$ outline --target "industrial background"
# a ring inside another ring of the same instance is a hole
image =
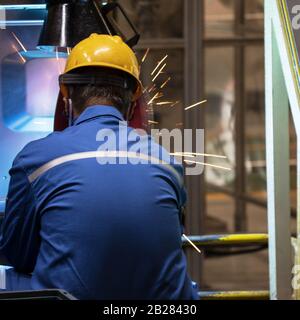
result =
[[[144,85],[149,91],[153,90],[153,70],[162,59],[165,64],[158,83],[162,85],[160,102],[153,105],[153,118],[151,123],[154,128],[205,128],[205,153],[222,156],[206,160],[209,165],[202,176],[186,177],[186,183],[189,199],[185,217],[186,234],[193,236],[245,233],[258,234],[268,234],[265,105],[264,0],[118,0],[142,36],[136,50],[140,61]],[[0,195],[2,203],[2,212],[8,184],[8,170],[16,153],[29,141],[46,135],[51,130],[58,88],[55,78],[63,70],[64,60],[58,52],[56,57],[37,54],[36,46],[42,29],[45,9],[11,10],[6,29],[0,30],[1,95],[0,108],[1,115],[0,134]],[[191,248],[186,248],[191,277],[200,284],[202,291],[212,291],[269,290],[269,267],[267,241],[256,241],[248,247],[204,247],[201,256]],[[289,162],[290,170],[291,234],[296,235],[297,189],[297,141],[292,116],[289,125]],[[43,73],[48,85],[40,89],[39,94],[32,95],[32,91],[40,82],[31,75],[38,71]],[[43,1],[0,1],[0,5],[12,5],[25,4],[44,5]],[[27,84],[26,104],[17,101],[24,80]],[[206,99],[206,104],[187,110],[187,106]],[[30,119],[20,120],[24,113],[30,114]],[[28,58],[25,69],[22,60]],[[25,50],[24,56],[17,53]],[[6,89],[13,86],[13,91]],[[16,59],[19,63],[14,67]]]

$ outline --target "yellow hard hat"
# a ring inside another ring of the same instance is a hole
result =
[[[102,67],[116,69],[122,71],[134,77],[137,82],[137,89],[134,95],[134,100],[136,100],[142,95],[142,85],[139,78],[140,74],[139,64],[135,54],[131,48],[118,36],[103,35],[97,34],[92,34],[91,36],[77,44],[72,50],[68,58],[64,74],[67,74],[77,69],[84,67]],[[61,90],[64,96],[67,96],[67,91],[65,85],[61,83]]]

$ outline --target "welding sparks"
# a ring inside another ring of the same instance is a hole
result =
[[[158,102],[155,104],[159,106],[168,105],[172,105],[173,103],[174,102],[167,101],[163,101],[162,102]]]
[[[184,233],[183,235],[184,239],[189,242],[192,247],[200,254],[202,253],[200,249],[188,238]]]
[[[20,46],[23,50],[25,52],[27,52],[27,50],[22,43],[15,34],[13,31],[12,34]]]
[[[186,157],[193,158],[197,157],[194,155],[181,153],[177,152],[179,153],[170,153],[171,156]]]
[[[26,60],[22,55],[13,44],[12,48],[13,46],[13,50],[14,48],[16,52],[19,56],[24,64],[26,63]]]
[[[157,69],[158,71],[158,69],[162,64],[168,57],[168,55],[167,55],[161,60],[160,60],[155,68],[152,72],[151,75],[153,76],[155,73]]]
[[[173,107],[179,104],[180,102],[181,101],[177,101],[175,102],[170,106]]]
[[[156,84],[152,84],[154,85],[148,90],[149,93],[153,92],[156,88]]]
[[[150,87],[146,87],[143,89],[143,93],[148,92],[148,88]]]
[[[183,161],[189,164],[200,164],[206,166],[215,168],[227,171],[232,171],[232,169],[230,168],[214,165],[206,163],[199,162],[195,161],[185,160]]]
[[[148,123],[153,125],[157,125],[160,123],[155,121],[150,120],[149,119]]]
[[[209,154],[201,153],[182,152],[176,152],[173,154],[171,155],[180,156],[195,156],[193,157],[199,156],[210,157],[222,159],[227,159],[227,157],[226,156],[218,155]]]
[[[163,89],[168,83],[171,79],[171,77],[170,77],[161,85],[160,89]]]
[[[144,63],[148,56],[150,49],[151,48],[148,48],[145,53],[142,59],[142,63]]]
[[[183,155],[174,153],[170,153],[171,156],[180,157],[189,158],[193,158],[193,159],[197,157],[193,155]]]
[[[156,75],[152,80],[153,83],[157,78],[163,71],[167,64],[165,63]]]
[[[153,101],[157,99],[159,95],[159,91],[158,93],[156,93],[152,99],[148,102],[148,105],[150,105],[154,102]]]
[[[204,101],[201,101],[190,106],[186,108],[185,107],[185,111],[189,110],[195,107],[203,104],[207,102],[207,100],[202,100]]]

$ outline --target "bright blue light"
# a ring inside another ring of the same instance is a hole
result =
[[[34,10],[41,10],[46,9],[46,4],[23,4],[21,5],[0,5],[0,10]]]
[[[27,114],[23,114],[22,116],[15,117],[10,121],[9,128],[14,131],[21,132],[42,132],[49,133],[53,131],[54,117],[37,117],[31,116]]]
[[[19,51],[20,54],[26,59],[47,59],[54,58],[56,59],[61,58],[66,59],[68,58],[68,54],[65,52],[58,52],[54,51],[44,50],[40,49],[42,50],[37,50],[23,51]]]
[[[21,11],[42,10],[46,10],[46,4],[22,4],[20,5],[0,5],[0,9],[1,13],[4,13],[4,16],[3,14],[1,15],[0,28],[4,28],[12,26],[39,26],[43,25],[44,21],[45,20],[38,19],[40,20],[10,20],[5,18],[5,13],[7,11]]]
[[[44,20],[7,20],[5,21],[1,20],[0,22],[0,26],[1,28],[13,26],[40,26],[44,24]]]

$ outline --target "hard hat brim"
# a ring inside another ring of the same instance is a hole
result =
[[[134,78],[137,83],[137,88],[133,96],[133,101],[137,100],[141,97],[142,93],[142,89],[143,87],[141,81],[126,69],[112,64],[106,63],[91,63],[90,62],[89,67],[104,68],[108,68],[114,70],[119,70],[124,72],[131,77]],[[72,68],[67,69],[65,73],[63,74],[66,74],[79,69],[87,67],[87,65],[85,64],[79,64]],[[68,97],[67,89],[65,84],[60,84],[61,91],[64,97]]]

